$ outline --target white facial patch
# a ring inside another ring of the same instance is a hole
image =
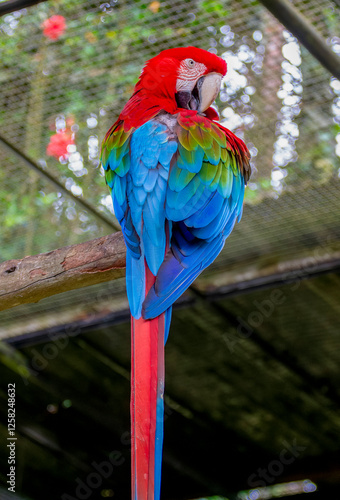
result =
[[[176,92],[183,91],[191,92],[194,88],[197,81],[200,77],[204,75],[207,69],[203,63],[198,63],[190,59],[186,59],[181,62],[178,72],[178,78],[176,82]]]

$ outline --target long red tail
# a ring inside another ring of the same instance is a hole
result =
[[[132,448],[131,461],[132,469],[132,500],[159,500],[160,496],[161,463],[162,457],[164,403],[163,405],[164,383],[164,345],[165,313],[154,319],[148,320],[131,318],[131,426]],[[147,283],[147,290],[151,287],[154,281],[154,277],[148,269],[146,273]]]

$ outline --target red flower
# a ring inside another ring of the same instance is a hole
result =
[[[42,22],[43,33],[44,35],[52,40],[56,40],[60,38],[61,34],[62,36],[66,29],[66,24],[65,19],[63,16],[59,15],[54,15]]]
[[[46,149],[47,155],[52,156],[58,159],[61,157],[67,157],[69,153],[68,154],[67,147],[69,145],[74,145],[74,140],[72,136],[69,132],[60,132],[55,134],[50,137],[50,141]]]

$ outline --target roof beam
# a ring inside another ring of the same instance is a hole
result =
[[[320,34],[298,10],[287,0],[259,0],[307,49],[333,76],[340,80],[340,59],[331,49],[324,38]]]
[[[121,232],[77,245],[63,248],[33,257],[27,257],[19,261],[8,261],[0,265],[0,288],[3,292],[0,296],[0,310],[5,310],[20,304],[36,302],[43,298],[67,291],[115,279],[124,275],[125,257],[125,246]],[[211,302],[245,293],[271,288],[315,278],[324,274],[340,272],[340,252],[333,252],[317,259],[304,258],[285,263],[275,270],[271,267],[263,271],[262,276],[254,275],[245,279],[245,275],[237,275],[225,285],[206,288],[199,283],[190,286],[191,293],[186,293],[174,304],[175,308],[184,308],[192,306],[198,298]],[[101,310],[80,322],[78,316],[73,324],[72,314],[68,319],[67,328],[80,328],[85,331],[95,329],[105,324],[110,326],[128,321],[130,316],[126,303],[113,313],[104,315]],[[0,339],[10,342],[33,341],[46,335],[52,331],[37,328],[35,321],[34,325],[36,330],[28,335],[26,319],[22,327],[25,332],[21,339],[21,327],[17,327],[14,332],[7,327],[0,330]],[[65,331],[65,318],[53,327],[53,333],[57,335]],[[105,302],[102,308],[107,311]]]
[[[1,3],[0,4],[0,16],[2,16],[10,13],[16,11],[32,6],[47,0],[8,0],[8,1]]]

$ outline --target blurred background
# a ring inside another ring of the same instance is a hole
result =
[[[246,191],[244,214],[217,260],[192,286],[174,309],[170,338],[166,347],[166,411],[162,495],[163,500],[208,498],[237,500],[287,498],[329,499],[340,492],[340,318],[340,205],[339,201],[340,151],[340,0],[249,1],[243,0],[132,1],[112,0],[105,2],[70,0],[47,1],[5,0],[0,2],[0,261],[20,258],[110,234],[118,227],[99,161],[100,143],[131,93],[144,61],[170,47],[194,45],[211,51],[226,59],[229,68],[216,104],[223,124],[246,141],[254,171]],[[7,436],[7,384],[16,383],[16,494],[7,491],[8,451],[5,443],[0,450],[0,498],[35,500],[130,498],[129,402],[129,315],[123,279],[70,292],[0,312],[0,433],[3,444]],[[287,5],[295,10],[287,21],[279,15]]]

